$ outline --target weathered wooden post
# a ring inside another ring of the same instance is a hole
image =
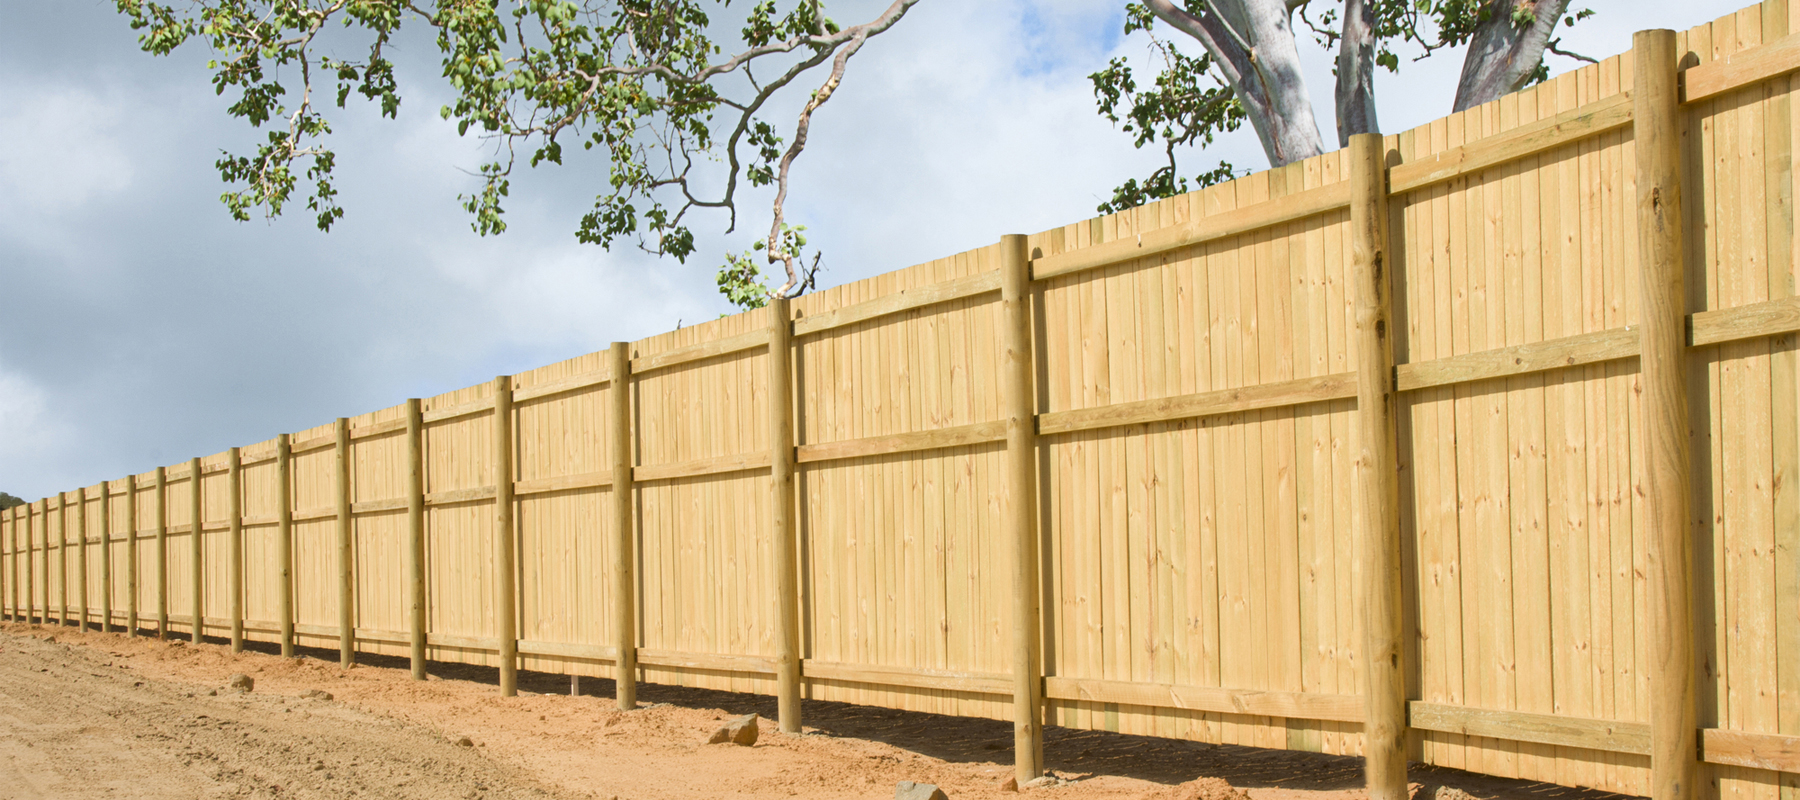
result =
[[[112,576],[111,541],[111,516],[110,507],[112,500],[110,481],[103,481],[100,485],[101,494],[100,513],[100,566],[102,591],[100,596],[101,608],[101,633],[111,633],[113,629]]]
[[[225,489],[230,495],[230,527],[226,534],[230,539],[230,652],[243,652],[243,451],[232,447],[225,463]]]
[[[280,651],[283,658],[293,657],[295,648],[294,615],[292,459],[291,439],[289,434],[283,433],[277,436],[276,448],[277,482],[277,532],[279,556],[279,609]]]
[[[1397,446],[1397,398],[1395,394],[1391,307],[1392,281],[1387,239],[1387,179],[1383,141],[1379,134],[1361,134],[1350,137],[1352,270],[1355,283],[1355,325],[1358,360],[1356,426],[1360,451],[1355,461],[1355,492],[1359,503],[1354,521],[1363,550],[1365,640],[1363,650],[1365,713],[1364,725],[1367,792],[1372,800],[1406,800],[1408,793],[1404,745],[1407,725],[1404,666]]]
[[[169,629],[168,596],[167,507],[167,480],[166,467],[157,467],[154,484],[157,501],[157,510],[154,529],[157,561],[156,569],[157,581],[157,639],[167,640]]]
[[[90,591],[88,572],[89,563],[88,554],[87,519],[86,511],[88,496],[86,487],[81,487],[76,494],[76,539],[78,579],[77,583],[79,620],[77,629],[85,633],[88,629],[90,613],[89,597]]]
[[[636,708],[635,564],[634,542],[635,538],[631,404],[630,398],[631,370],[629,342],[613,342],[610,352],[610,433],[613,444],[612,473],[614,543],[611,576],[613,583],[613,617],[616,651],[616,669],[615,692],[618,709],[629,710]]]
[[[1637,31],[1633,44],[1633,117],[1642,302],[1641,369],[1646,500],[1649,512],[1646,560],[1648,564],[1648,619],[1652,629],[1650,655],[1651,797],[1657,800],[1687,800],[1697,796],[1699,772],[1696,745],[1696,692],[1692,594],[1693,546],[1689,535],[1691,468],[1686,381],[1686,329],[1683,224],[1676,34],[1669,30]]]
[[[197,644],[202,641],[204,625],[204,550],[202,536],[204,515],[201,459],[196,457],[190,460],[189,484],[191,511],[190,539],[192,591],[192,641]]]
[[[426,563],[424,497],[423,426],[420,399],[411,397],[406,403],[408,533],[409,545],[408,565],[409,577],[409,633],[411,677],[415,680],[426,680],[427,635],[426,630]]]
[[[230,495],[230,526],[225,534],[230,538],[230,652],[243,652],[243,451],[232,447],[225,463],[225,489]]]
[[[340,666],[347,669],[355,664],[354,603],[353,521],[351,515],[349,419],[340,417],[335,424],[335,509],[339,557],[338,592],[338,609]]]
[[[1043,759],[1043,697],[1037,504],[1036,404],[1032,384],[1035,361],[1032,343],[1030,258],[1026,236],[1011,234],[1001,237],[1000,250],[1002,337],[1002,410],[1006,436],[1004,535],[1010,546],[1014,584],[1012,669],[1014,678],[1015,774],[1020,785],[1041,776]]]
[[[137,635],[140,622],[139,617],[139,550],[138,539],[137,488],[136,474],[125,477],[126,500],[127,558],[128,565],[127,586],[127,635],[133,637]]]
[[[774,551],[777,606],[776,675],[779,723],[783,733],[801,733],[801,696],[799,595],[795,514],[795,446],[792,371],[792,324],[788,297],[776,297],[769,302],[769,394],[772,512],[771,523]]]
[[[500,688],[502,696],[512,697],[517,695],[517,636],[516,539],[513,516],[514,486],[513,480],[514,434],[512,420],[512,380],[510,376],[500,376],[494,379],[494,471],[496,486],[495,546],[496,550],[496,612]]]

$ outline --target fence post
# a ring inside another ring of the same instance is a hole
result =
[[[788,297],[775,297],[769,301],[769,396],[772,506],[771,535],[774,541],[775,579],[777,610],[776,670],[779,724],[783,733],[801,733],[801,696],[799,606],[795,512],[795,446],[792,373],[792,324]]]
[[[17,575],[16,571],[18,512],[19,506],[4,510],[4,561],[0,561],[0,575],[4,575],[4,586],[0,588],[0,597],[6,605],[5,618],[9,621],[17,621]]]
[[[76,520],[77,534],[76,543],[78,578],[77,582],[79,619],[77,629],[85,633],[88,629],[90,610],[89,600],[90,594],[88,545],[86,508],[88,499],[86,486],[77,490]]]
[[[38,542],[30,541],[31,535],[28,527],[28,570],[36,570],[28,574],[27,590],[32,594],[28,601],[28,622],[35,612],[38,624],[48,625],[50,613],[49,576],[49,541],[48,537],[49,517],[49,497],[39,500],[38,527],[42,535],[42,548],[37,547]],[[40,587],[44,604],[40,609],[35,603]]]
[[[204,516],[202,463],[198,457],[190,459],[190,482],[191,524],[190,539],[192,587],[192,641],[197,644],[203,639],[204,584],[204,550],[202,537]]]
[[[616,667],[615,692],[618,709],[627,710],[636,709],[636,660],[634,549],[634,506],[631,407],[630,397],[631,371],[629,342],[613,342],[610,351],[610,406],[611,438],[613,443],[612,488],[614,499],[614,541],[612,571]]]
[[[409,628],[411,677],[415,680],[426,680],[426,614],[424,486],[423,427],[421,404],[419,398],[409,398],[406,403],[408,533],[409,543]]]
[[[1015,774],[1020,785],[1041,776],[1043,755],[1043,696],[1037,512],[1036,402],[1032,387],[1034,360],[1031,323],[1031,278],[1027,237],[1011,233],[1002,237],[1000,245],[1000,270],[1002,317],[1002,411],[1006,434],[1006,501],[1003,527],[1011,545],[1014,596],[1012,669],[1014,678]]]
[[[58,533],[57,547],[58,589],[58,626],[66,626],[69,615],[68,585],[69,581],[68,566],[68,492],[60,492],[57,496],[58,505],[57,509]]]
[[[24,589],[24,621],[28,624],[32,624],[35,604],[35,574],[34,556],[35,544],[32,540],[33,520],[36,503],[26,505],[26,518],[23,573]]]
[[[1633,116],[1642,301],[1641,361],[1644,419],[1642,448],[1646,458],[1646,498],[1650,512],[1647,543],[1649,618],[1652,627],[1650,672],[1651,774],[1650,796],[1658,800],[1684,800],[1697,796],[1696,705],[1692,590],[1693,546],[1688,534],[1691,483],[1686,378],[1686,336],[1679,102],[1675,32],[1649,29],[1634,34]]]
[[[279,557],[279,607],[280,653],[283,658],[293,657],[295,645],[294,625],[293,534],[292,503],[292,455],[290,434],[282,433],[277,436],[276,446],[277,484],[277,530]]]
[[[339,624],[340,666],[347,669],[355,664],[354,611],[353,521],[351,515],[350,474],[350,440],[348,419],[339,417],[335,427],[335,479],[336,521],[339,555],[338,594],[339,598],[338,619]]]
[[[138,520],[136,498],[138,489],[135,474],[125,477],[127,502],[126,513],[128,575],[127,576],[127,636],[133,637],[137,636],[139,623],[139,584]]]
[[[110,512],[111,494],[110,481],[103,481],[100,485],[101,494],[100,515],[100,560],[102,592],[100,596],[101,608],[101,618],[100,630],[104,633],[112,633],[112,569],[110,541],[111,516]]]
[[[1358,360],[1356,424],[1361,451],[1355,462],[1355,492],[1360,503],[1354,520],[1364,552],[1365,640],[1363,650],[1365,681],[1365,752],[1367,789],[1371,800],[1406,800],[1408,794],[1404,745],[1407,725],[1403,659],[1401,573],[1396,427],[1397,419],[1391,327],[1392,277],[1388,262],[1387,221],[1387,178],[1383,140],[1380,134],[1352,135],[1348,150],[1351,178],[1351,223],[1356,343]]]
[[[244,557],[243,553],[241,451],[240,447],[232,447],[228,452],[229,529],[231,648],[233,654],[244,651],[245,637],[244,623],[245,619]]]
[[[167,514],[167,482],[166,467],[158,467],[155,472],[154,484],[157,500],[157,511],[154,530],[157,555],[157,639],[167,640],[169,625],[168,602]]]
[[[517,632],[515,536],[513,521],[514,478],[513,468],[512,380],[509,375],[494,378],[494,428],[496,499],[495,533],[497,586],[496,620],[499,643],[499,683],[502,696],[512,697],[517,695]]]

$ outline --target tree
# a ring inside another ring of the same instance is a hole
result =
[[[4,492],[0,492],[0,511],[23,505],[26,502],[20,498]]]
[[[1297,16],[1324,48],[1337,48],[1335,99],[1339,146],[1347,145],[1350,135],[1379,131],[1373,77],[1376,67],[1397,71],[1401,61],[1392,46],[1408,42],[1423,50],[1422,59],[1443,48],[1469,44],[1453,109],[1461,111],[1543,79],[1548,74],[1542,58],[1547,51],[1591,62],[1590,58],[1562,50],[1553,36],[1559,22],[1569,25],[1593,12],[1568,10],[1569,0],[1346,0],[1333,4],[1296,0],[1190,0],[1181,6],[1170,0],[1128,2],[1124,32],[1149,31],[1152,51],[1164,63],[1153,88],[1139,89],[1129,64],[1121,57],[1091,76],[1101,114],[1135,135],[1138,148],[1161,140],[1168,160],[1145,180],[1128,179],[1099,210],[1108,213],[1187,191],[1187,179],[1177,174],[1176,147],[1210,144],[1218,134],[1251,124],[1272,168],[1326,152],[1301,70],[1293,21]],[[1158,21],[1201,43],[1203,54],[1191,57],[1157,34]],[[1237,174],[1228,162],[1195,176],[1202,187]]]
[[[221,198],[235,219],[248,220],[251,210],[278,217],[305,181],[305,204],[322,231],[344,216],[334,186],[328,103],[342,110],[354,91],[394,119],[402,103],[389,50],[404,26],[431,30],[454,101],[440,110],[464,135],[473,130],[493,143],[492,159],[480,166],[482,189],[459,198],[482,236],[505,231],[504,204],[518,162],[562,164],[565,143],[603,151],[608,160],[607,188],[578,224],[577,239],[606,247],[627,238],[648,252],[684,260],[695,251],[689,212],[721,209],[735,230],[740,184],[773,190],[773,225],[757,247],[765,264],[780,264],[786,281],[770,290],[752,253],[731,257],[719,273],[720,290],[739,305],[761,306],[768,296],[793,294],[811,285],[820,262],[803,262],[804,227],[787,224],[784,213],[790,169],[805,147],[813,115],[842,84],[849,61],[869,39],[891,29],[918,0],[897,0],[868,22],[843,27],[823,15],[819,0],[760,0],[748,11],[729,54],[714,37],[720,29],[709,14],[730,0],[191,0],[177,7],[150,0],[115,0],[149,54],[165,56],[191,40],[202,39],[216,55],[209,65],[215,90],[234,97],[229,113],[268,133],[253,154],[224,153],[215,165],[230,188]],[[821,66],[825,72],[789,129],[760,117],[769,101]],[[723,161],[722,174],[706,176],[722,190],[706,193],[699,175]]]

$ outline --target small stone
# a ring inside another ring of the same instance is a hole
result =
[[[453,744],[460,747],[474,747],[474,742],[469,736],[462,736],[453,740]]]
[[[759,733],[757,714],[752,713],[733,720],[716,730],[708,740],[708,744],[716,744],[728,742],[742,746],[751,746],[756,743]]]
[[[56,644],[57,640],[55,636],[49,636],[44,640],[49,644]]]
[[[998,785],[1000,790],[1006,792],[1019,792],[1019,785],[1015,776],[1009,776]]]
[[[254,691],[254,680],[249,676],[242,673],[234,673],[226,680],[226,688],[240,692],[248,693]]]
[[[948,796],[936,785],[909,781],[900,781],[897,786],[895,800],[948,800]]]
[[[1050,787],[1058,785],[1058,780],[1052,776],[1045,775],[1034,779],[1024,784],[1025,788],[1041,788]]]
[[[300,695],[302,698],[319,700],[324,701],[331,701],[335,697],[330,693],[322,690],[314,689],[305,691]]]

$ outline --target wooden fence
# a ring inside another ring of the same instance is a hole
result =
[[[0,603],[11,617],[313,645],[380,653],[501,666],[504,691],[517,667],[618,677],[622,703],[640,680],[780,695],[783,726],[797,725],[800,696],[1017,721],[1021,775],[1040,770],[1040,723],[1369,757],[1373,793],[1393,798],[1402,757],[1492,774],[1667,797],[1722,794],[1789,800],[1800,787],[1800,325],[1794,195],[1800,19],[1774,0],[1676,36],[1640,35],[1637,50],[1420,128],[1149,206],[1024,237],[484,384],[38,501],[0,515]]]

